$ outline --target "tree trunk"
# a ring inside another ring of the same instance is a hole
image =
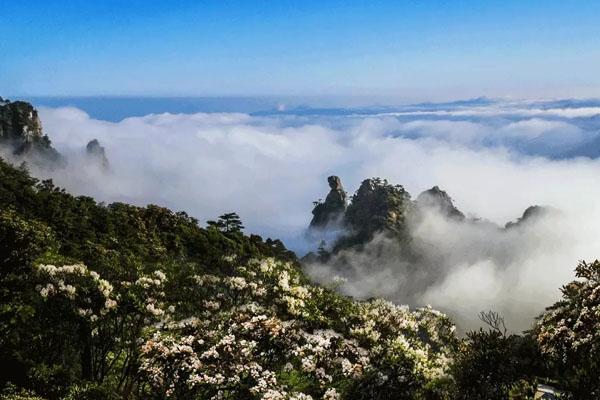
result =
[[[82,323],[80,327],[80,338],[82,346],[81,357],[81,371],[83,380],[91,381],[93,378],[93,371],[92,348],[92,339],[90,330],[88,324]]]

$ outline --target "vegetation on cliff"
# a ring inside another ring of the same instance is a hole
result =
[[[26,102],[20,101],[11,102],[0,98],[0,145],[5,146],[8,150],[10,155],[33,162],[52,166],[59,165],[62,161],[59,153],[53,148],[49,137],[42,132],[42,125],[36,109],[30,104]]]

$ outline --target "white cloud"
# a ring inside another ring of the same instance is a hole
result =
[[[460,209],[502,224],[519,216],[528,205],[539,204],[552,206],[564,211],[567,222],[538,225],[526,231],[502,237],[489,228],[459,226],[436,220],[415,230],[448,260],[440,277],[411,298],[447,309],[467,325],[479,309],[494,308],[508,315],[515,327],[521,328],[558,295],[558,288],[572,277],[572,271],[579,259],[592,259],[600,253],[600,206],[600,161],[584,159],[553,160],[521,154],[513,139],[541,139],[540,147],[548,142],[574,144],[590,136],[575,124],[544,118],[548,115],[578,116],[591,114],[591,110],[534,110],[513,108],[509,113],[525,115],[521,120],[497,119],[499,112],[494,107],[451,111],[479,117],[472,120],[426,120],[420,113],[408,120],[387,114],[367,117],[255,117],[244,114],[159,114],[126,119],[117,123],[95,120],[76,108],[40,109],[43,125],[58,149],[71,159],[68,169],[52,174],[56,182],[74,193],[92,195],[102,201],[126,201],[142,204],[153,202],[187,212],[203,221],[229,211],[238,211],[250,231],[281,238],[300,252],[307,249],[302,237],[311,217],[312,201],[327,194],[326,176],[337,173],[351,195],[364,178],[378,176],[405,186],[413,195],[436,184],[450,193]],[[404,277],[397,272],[406,269],[392,247],[384,265],[348,285],[349,290],[364,295],[381,294],[403,301],[395,292]],[[105,174],[84,162],[82,147],[94,137],[106,148],[113,172]],[[370,263],[364,256],[354,269]]]
[[[419,110],[394,112],[386,113],[385,115],[422,117],[430,116],[453,117],[513,117],[517,116],[522,117],[532,117],[549,118],[556,117],[572,119],[573,118],[579,118],[592,117],[600,115],[600,107],[582,107],[560,108],[546,108],[524,107],[526,104],[522,102],[512,103],[495,104],[488,106],[464,107],[458,107],[454,109],[446,110]]]

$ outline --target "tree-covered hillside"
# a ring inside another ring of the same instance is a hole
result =
[[[323,287],[309,282],[295,256],[278,241],[244,234],[242,223],[235,213],[226,214],[202,227],[193,217],[156,206],[138,207],[120,203],[102,205],[88,197],[74,197],[47,181],[39,182],[28,174],[25,166],[15,168],[0,159],[0,398],[7,399],[472,399],[530,399],[537,382],[549,382],[561,388],[567,397],[598,396],[598,325],[599,263],[583,264],[577,270],[582,280],[564,287],[565,299],[547,311],[533,331],[522,335],[507,335],[500,317],[492,313],[481,314],[491,328],[456,337],[451,319],[430,308],[413,310],[381,300],[356,301],[337,293],[334,287]]]
[[[0,161],[0,229],[1,277],[0,363],[13,366],[2,371],[1,384],[17,391],[23,388],[47,399],[100,397],[149,398],[274,398],[310,396],[332,398],[344,395],[387,398],[391,390],[407,398],[436,392],[431,383],[445,380],[450,353],[456,342],[450,320],[429,308],[414,312],[382,301],[359,303],[308,282],[294,256],[279,241],[244,235],[236,214],[226,214],[203,229],[194,218],[156,206],[137,207],[119,203],[104,206],[87,197],[75,197],[54,186],[50,181],[38,182],[24,170]]]

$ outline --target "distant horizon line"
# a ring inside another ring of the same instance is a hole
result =
[[[376,104],[386,98],[390,99],[395,96],[387,95],[339,95],[335,94],[329,95],[306,95],[292,94],[288,95],[276,94],[242,95],[161,95],[149,94],[145,95],[137,94],[98,94],[72,95],[28,94],[6,95],[0,94],[4,100],[17,101],[21,99],[104,99],[108,100],[115,99],[171,99],[175,100],[180,99],[215,99],[224,100],[228,99],[251,100],[300,100],[304,99],[323,100],[345,99],[350,100],[366,100],[371,99],[373,102],[372,106],[418,105],[423,104],[437,104],[484,101],[496,102],[507,101],[564,101],[573,100],[577,101],[588,100],[600,100],[600,96],[546,96],[521,97],[513,96],[490,96],[484,95],[478,96],[450,97],[446,99],[398,100],[385,104]]]

